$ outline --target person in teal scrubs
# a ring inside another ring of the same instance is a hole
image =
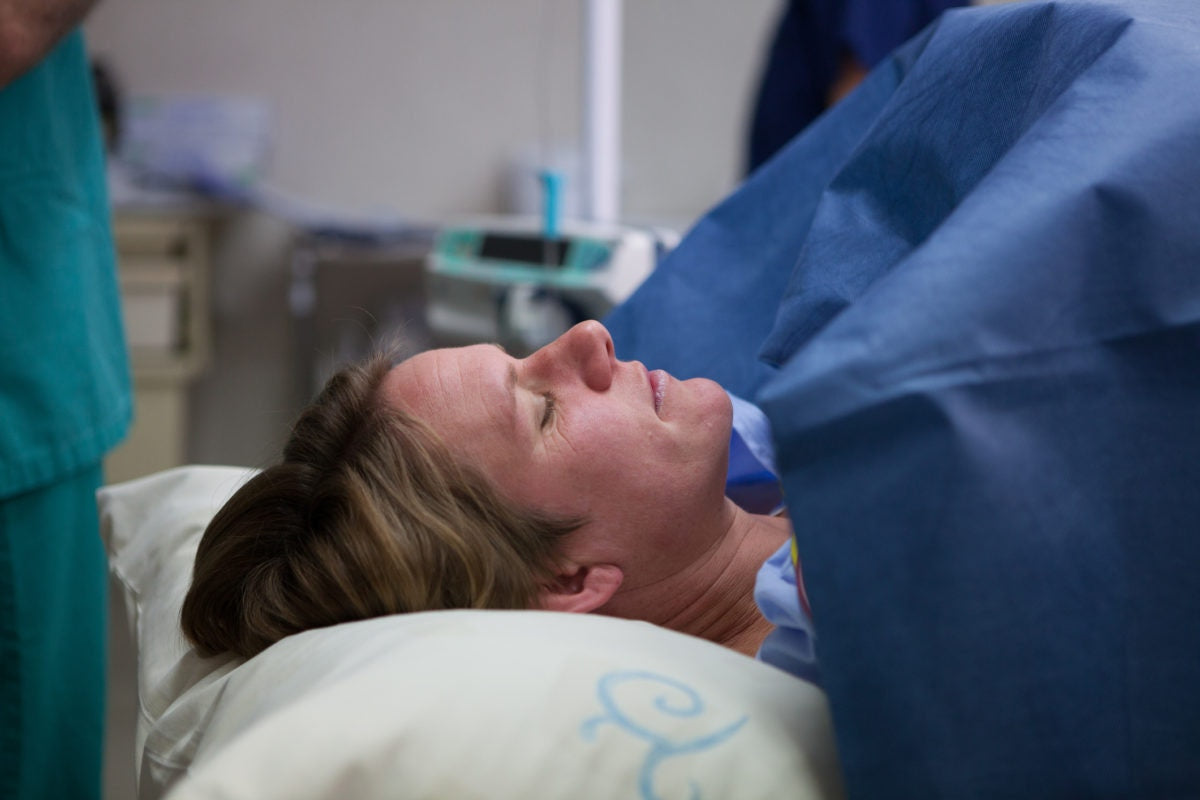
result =
[[[101,794],[106,654],[107,577],[93,493],[102,481],[102,456],[125,435],[131,416],[129,369],[120,316],[100,128],[82,35],[75,28],[92,3],[73,0],[31,0],[6,4],[5,26],[0,26],[0,798],[97,798]]]

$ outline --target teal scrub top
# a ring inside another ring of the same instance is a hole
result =
[[[100,127],[82,35],[77,31],[65,38],[39,65],[0,91],[0,499],[51,483],[95,463],[125,435],[132,408],[128,362],[121,320]]]

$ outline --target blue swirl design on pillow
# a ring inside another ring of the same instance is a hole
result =
[[[620,686],[633,682],[647,682],[665,687],[668,691],[656,696],[652,704],[653,710],[662,714],[664,723],[669,723],[671,719],[698,717],[705,712],[705,701],[695,689],[679,681],[659,674],[642,671],[621,670],[605,674],[597,681],[597,696],[605,712],[581,724],[580,735],[587,741],[593,741],[598,728],[605,723],[611,722],[621,729],[651,744],[639,774],[640,796],[646,800],[660,800],[654,789],[654,778],[657,768],[668,758],[710,749],[726,741],[748,721],[747,716],[709,733],[686,739],[671,739],[667,732],[661,732],[634,719],[633,714],[646,709],[632,708],[628,703],[622,708],[615,693]],[[696,783],[689,781],[692,800],[698,800],[700,793]]]

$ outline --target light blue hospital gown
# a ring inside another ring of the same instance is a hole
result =
[[[805,680],[819,684],[819,670],[815,652],[815,633],[810,613],[802,599],[803,594],[794,557],[793,540],[789,540],[762,565],[756,579],[755,600],[762,614],[775,628],[764,641],[758,653],[759,659]],[[775,513],[783,508],[783,499],[777,476],[768,421],[762,411],[749,402],[730,394],[734,412],[726,493],[741,506],[754,513]]]

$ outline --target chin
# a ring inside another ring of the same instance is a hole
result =
[[[732,405],[728,395],[722,387],[714,381],[704,378],[695,378],[687,383],[696,383],[695,389],[706,416],[722,426],[727,436],[731,428],[732,420]]]
[[[728,450],[732,425],[732,405],[728,395],[720,385],[710,379],[696,378],[687,381],[691,396],[691,418],[702,432],[700,434],[705,441],[704,449],[723,453],[726,461],[728,457]]]

